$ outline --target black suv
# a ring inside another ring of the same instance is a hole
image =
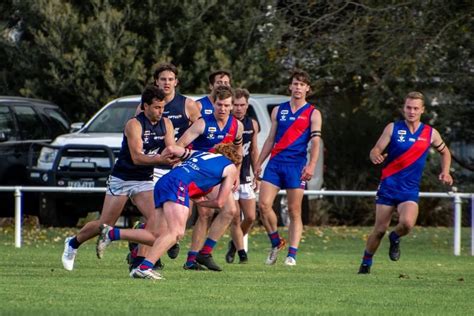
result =
[[[5,96],[0,96],[0,186],[29,185],[29,175],[27,170],[30,147],[37,147],[32,151],[33,158],[38,156],[41,146],[32,146],[37,143],[49,143],[57,136],[65,133],[69,131],[70,121],[57,105],[46,101],[26,98]],[[14,199],[13,192],[0,192],[0,216],[5,217],[14,215]],[[38,215],[38,210],[39,206],[37,193],[23,193],[23,213]]]

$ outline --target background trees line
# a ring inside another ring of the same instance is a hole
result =
[[[306,1],[300,0],[220,1],[214,0],[180,1],[92,0],[87,2],[72,0],[7,0],[0,3],[2,36],[0,40],[0,94],[29,96],[52,100],[60,105],[75,120],[85,120],[106,102],[120,96],[137,93],[151,79],[153,64],[168,60],[180,67],[180,91],[186,93],[207,93],[207,73],[218,68],[227,68],[233,71],[235,86],[244,86],[253,92],[286,93],[288,70],[300,66],[312,75],[314,86],[312,99],[322,110],[324,117],[323,132],[327,151],[325,185],[332,189],[375,190],[379,174],[368,160],[368,152],[386,123],[398,117],[404,95],[411,90],[422,90],[428,97],[426,121],[435,125],[454,148],[463,142],[469,144],[474,136],[473,120],[474,114],[472,37],[474,4],[470,1],[393,1],[383,5],[378,1]],[[373,199],[338,198],[321,201],[314,215],[316,222],[365,223],[371,220]],[[421,207],[427,211],[420,216],[421,223],[450,224],[451,214],[444,205],[447,201],[423,200]],[[438,164],[436,155],[430,155],[422,190],[447,190],[437,183]],[[454,175],[461,190],[472,190],[472,172],[454,163]],[[20,41],[8,36],[14,20],[21,22],[22,35]],[[472,156],[457,156],[465,167],[472,168]]]

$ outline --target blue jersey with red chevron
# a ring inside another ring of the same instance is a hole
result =
[[[290,102],[286,102],[279,105],[279,106],[276,118],[277,122],[277,127],[274,146],[271,152],[271,160],[280,163],[289,163],[302,162],[306,163],[307,159],[307,148],[310,138],[311,120],[311,116],[314,109],[314,106],[308,103],[293,113],[291,109]]]
[[[395,121],[390,142],[387,148],[387,156],[382,171],[380,189],[389,188],[398,192],[418,192],[420,183],[428,152],[431,142],[432,128],[428,125],[421,123],[417,130],[412,134],[405,121]]]
[[[208,115],[212,115],[214,112],[214,107],[212,102],[208,96],[206,96],[198,100],[201,104],[202,108],[201,109],[201,114],[203,117]]]
[[[206,151],[213,151],[213,147],[218,144],[223,143],[228,143],[234,141],[238,130],[238,122],[236,118],[232,116],[229,117],[225,125],[221,130],[219,127],[217,121],[214,115],[202,116],[205,122],[205,126],[203,134],[199,135],[188,147],[195,150]]]
[[[173,177],[180,180],[184,184],[188,186],[190,197],[195,197],[206,193],[223,180],[222,174],[225,168],[232,163],[229,159],[220,154],[199,151],[195,151],[188,159],[162,177]]]

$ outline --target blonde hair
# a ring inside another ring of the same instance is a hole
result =
[[[238,153],[237,148],[233,143],[220,143],[214,147],[216,153],[220,154],[224,156],[233,162],[235,165],[239,165],[242,161],[242,155]]]
[[[413,91],[407,94],[405,99],[417,99],[422,101],[422,102],[423,107],[425,102],[425,98],[424,96],[421,92]]]

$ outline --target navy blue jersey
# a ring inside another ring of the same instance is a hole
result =
[[[163,112],[163,116],[169,118],[173,125],[175,132],[175,140],[179,139],[183,133],[187,130],[190,125],[190,121],[186,114],[185,107],[186,97],[180,94],[176,93],[174,97],[171,101],[166,104]]]
[[[253,120],[249,117],[245,115],[241,121],[243,125],[243,134],[242,138],[243,142],[242,141],[243,151],[243,157],[240,174],[240,183],[243,184],[253,182],[250,174],[251,160],[250,151],[252,143],[252,138],[254,134],[259,132],[255,130],[254,131]]]
[[[212,115],[214,112],[214,107],[212,102],[208,96],[206,96],[198,100],[201,104],[202,105],[201,112],[201,116],[203,116]]]
[[[133,180],[141,181],[153,179],[153,171],[154,167],[151,165],[135,165],[132,160],[127,138],[124,133],[121,149],[118,156],[118,159],[115,164],[111,175],[126,181]],[[153,125],[145,115],[143,111],[134,118],[138,120],[142,127],[142,133],[141,137],[143,142],[143,153],[147,155],[155,155],[160,153],[165,147],[165,142],[164,142],[166,131],[166,126],[163,118],[154,125]]]

